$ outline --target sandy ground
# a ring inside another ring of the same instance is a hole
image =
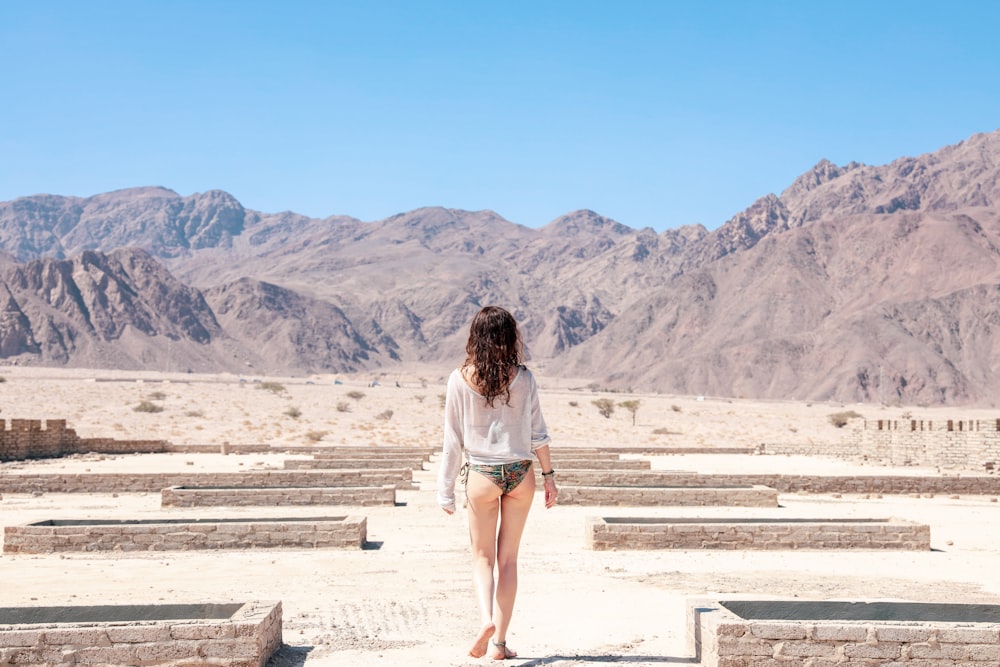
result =
[[[689,597],[728,596],[1000,603],[998,503],[986,496],[932,498],[781,495],[779,508],[609,508],[560,506],[546,511],[538,494],[522,545],[519,595],[508,643],[521,654],[512,665],[689,664],[683,606]],[[434,504],[435,461],[413,475],[421,488],[399,492],[397,507],[337,508],[284,507],[277,516],[366,515],[371,549],[68,555],[0,557],[0,606],[283,601],[285,644],[270,665],[472,665],[492,662],[463,655],[479,624],[471,589],[466,514],[446,515]],[[163,438],[176,443],[307,445],[438,446],[445,371],[429,369],[366,377],[246,378],[14,368],[0,372],[0,418],[66,418],[82,437]],[[754,446],[763,442],[835,443],[845,434],[828,420],[831,413],[853,410],[868,418],[996,418],[992,411],[770,402],[654,395],[596,394],[581,383],[551,381],[539,374],[543,407],[556,447],[584,445]],[[933,549],[928,552],[713,552],[709,551],[595,552],[585,549],[584,524],[588,516],[728,516],[904,518],[930,524]],[[276,516],[274,508],[160,509],[160,494],[4,495],[0,503],[3,526],[45,519],[252,516]],[[23,472],[234,471],[281,467],[285,455],[174,454],[135,456],[75,456],[64,459],[0,464],[0,475]],[[830,474],[919,471],[913,468],[883,470],[819,457],[690,455],[653,457],[653,467],[703,472],[758,471]],[[622,407],[606,420],[591,403],[597,397],[641,401],[636,420]],[[143,400],[164,408],[159,412],[134,411]]]

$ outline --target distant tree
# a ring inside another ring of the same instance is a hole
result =
[[[592,401],[592,402],[597,408],[599,412],[603,417],[608,418],[614,413],[615,407],[614,401],[608,398],[603,398]]]
[[[632,417],[632,425],[635,426],[636,420],[636,414],[641,404],[641,401],[633,399],[634,400],[630,400],[619,402],[618,405],[626,409],[631,413]]]

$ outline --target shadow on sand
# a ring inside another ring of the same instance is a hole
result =
[[[695,658],[681,657],[637,655],[632,656],[612,655],[553,655],[539,658],[527,658],[520,656],[508,662],[519,667],[532,667],[565,662],[569,664],[577,664],[581,665],[590,664],[690,664],[695,665],[699,664]]]

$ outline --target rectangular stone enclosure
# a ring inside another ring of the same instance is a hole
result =
[[[899,519],[840,519],[716,518],[616,517],[588,517],[586,524],[587,547],[596,550],[709,549],[732,550],[835,549],[875,549],[930,550],[930,526]]]
[[[229,667],[263,667],[282,642],[282,611],[280,602],[249,602],[230,604],[189,604],[0,608],[0,666],[24,664],[124,666],[223,665]]]
[[[877,602],[749,600],[709,601],[689,600],[688,605],[688,648],[705,667],[744,667],[748,665],[883,665],[923,667],[949,667],[1000,664],[1000,605],[905,602]]]
[[[4,554],[111,551],[161,551],[180,550],[274,548],[362,548],[366,541],[366,518],[358,516],[335,517],[300,517],[278,518],[110,520],[49,520],[4,528]]]
[[[371,506],[382,505],[396,505],[396,488],[392,485],[366,487],[257,487],[253,488],[237,487],[200,487],[176,486],[161,490],[161,507],[237,506],[341,505]]]
[[[760,485],[730,486],[567,486],[560,487],[559,503],[564,505],[637,506],[710,506],[778,507],[777,490]]]

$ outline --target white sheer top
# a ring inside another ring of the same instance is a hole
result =
[[[484,397],[467,384],[458,368],[449,375],[446,395],[443,446],[443,454],[438,475],[438,503],[445,509],[455,510],[455,483],[463,462],[463,448],[470,463],[494,465],[511,463],[535,458],[534,450],[549,444],[550,439],[540,407],[536,382],[531,372],[522,366],[509,386],[510,396],[509,405],[505,400],[505,394],[497,397],[492,408],[487,405]]]

